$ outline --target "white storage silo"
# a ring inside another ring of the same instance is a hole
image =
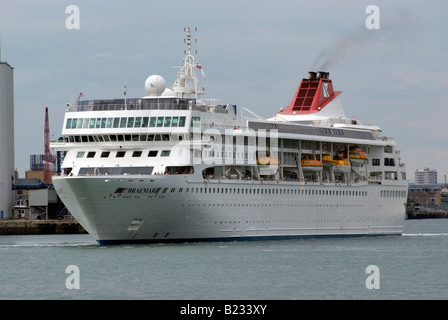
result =
[[[13,68],[7,63],[0,61],[0,218],[8,218],[13,216],[13,196],[12,187],[14,171],[14,96],[13,73]]]

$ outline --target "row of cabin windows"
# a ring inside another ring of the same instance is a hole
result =
[[[185,188],[185,193],[198,193],[221,194],[254,194],[277,195],[281,194],[286,195],[318,195],[341,196],[360,196],[364,197],[367,196],[367,191],[341,190],[325,190],[291,189],[288,188],[284,189],[279,189],[269,188],[265,189],[261,188],[254,189],[250,188],[229,188],[219,187],[215,188],[209,187],[210,188],[195,187],[197,188],[191,187],[193,188]],[[156,193],[160,192],[162,189],[162,193],[166,193],[169,188],[157,188]],[[184,188],[179,188],[178,192],[182,193]],[[171,188],[170,192],[173,193],[175,192],[175,188]]]
[[[211,187],[207,188],[198,187],[194,188],[186,188],[185,192],[190,193],[231,194],[254,194],[277,195],[281,194],[288,195],[310,195],[333,196],[367,196],[367,191],[341,190],[326,190],[320,189],[316,190],[312,189],[293,189],[287,188],[283,189],[271,188],[265,188],[267,189],[259,188],[255,189],[251,188],[226,188],[222,187],[218,188]],[[183,188],[180,188],[179,192],[182,192]]]
[[[406,191],[392,190],[381,190],[380,196],[384,198],[402,198],[406,197]]]
[[[186,119],[185,115],[180,117],[176,116],[173,117],[169,116],[165,117],[161,116],[162,117],[124,117],[94,118],[68,118],[66,124],[66,129],[90,129],[113,128],[136,128],[159,127],[185,127]]]
[[[79,151],[76,157],[79,158],[93,158],[96,156],[97,152],[93,151],[87,152],[83,151]],[[114,154],[116,158],[124,158],[127,152],[125,151],[118,151]],[[147,157],[157,157],[159,151],[157,150],[150,150],[147,155]],[[110,156],[111,152],[109,151],[102,151],[100,155],[101,158],[107,158]],[[160,154],[161,157],[168,157],[170,154],[170,150],[162,150]],[[141,157],[143,153],[143,151],[133,151],[132,153],[132,157]]]
[[[344,196],[356,196],[363,197],[367,196],[367,191],[339,190],[325,190],[291,189],[288,188],[284,189],[279,189],[269,188],[265,189],[261,188],[243,188],[211,187],[207,188],[197,187],[196,188],[192,187],[193,188],[185,188],[185,193],[193,193],[226,194],[254,194],[277,195],[281,194],[286,195],[321,195]],[[154,193],[167,193],[169,188],[162,188],[158,187]],[[169,193],[174,193],[176,190],[176,188],[171,188]],[[178,192],[180,193],[184,192],[184,188],[179,188]],[[117,189],[116,193],[122,193],[120,192]]]
[[[108,142],[113,141],[111,142],[132,141],[170,141],[171,139],[169,134],[126,134],[122,135],[118,134],[118,135],[112,134],[114,135],[91,135],[69,136],[65,136],[64,139],[65,142],[77,142],[81,143],[88,142]],[[178,136],[179,141],[183,139],[182,135]]]
[[[285,188],[287,189],[269,188],[265,189],[261,188],[253,189],[255,188],[242,188],[212,187],[205,188],[201,187],[185,188],[185,193],[197,193],[220,194],[247,194],[282,195],[317,195],[340,196],[355,196],[364,197],[368,195],[367,191],[343,190],[324,190],[320,189],[316,190],[310,189],[295,189]],[[381,197],[394,198],[406,198],[406,191],[394,190],[381,190]],[[160,192],[164,193],[168,192],[168,188],[157,188],[156,193]],[[177,188],[171,188],[169,192],[174,193]],[[180,193],[184,192],[184,188],[179,188],[178,192]]]

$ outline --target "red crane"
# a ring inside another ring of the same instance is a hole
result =
[[[48,111],[48,107],[46,107],[45,110],[45,117],[44,138],[44,147],[45,151],[44,156],[44,183],[47,184],[51,184],[50,171],[50,163],[51,159],[50,146],[50,141],[49,122]]]

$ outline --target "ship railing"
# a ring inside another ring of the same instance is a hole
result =
[[[171,104],[163,103],[154,105],[143,105],[133,104],[129,105],[123,104],[114,104],[84,105],[80,105],[70,109],[70,110],[75,112],[92,111],[112,111],[133,110],[151,110],[149,109],[158,110],[166,110],[170,109],[175,110],[188,110],[188,105],[181,105],[175,106]]]
[[[231,178],[224,176],[218,177],[208,176],[204,176],[203,179],[204,182],[212,184],[229,183],[260,183],[279,184],[304,185],[309,185],[318,186],[322,185],[329,186],[339,186],[356,185],[358,186],[363,185],[367,185],[368,182],[366,178],[364,179],[355,180],[348,182],[344,180],[340,179],[336,179],[332,181],[327,179],[320,181],[317,179],[306,179],[301,180],[296,177],[284,177],[280,179],[272,176],[250,177],[245,177],[239,178],[237,177]],[[380,183],[381,179],[377,182]]]
[[[204,112],[216,113],[220,113],[227,114],[231,110],[228,105],[204,104],[175,104],[168,102],[159,102],[161,103],[147,104],[103,104],[87,104],[83,105],[73,106],[67,111],[73,112],[96,111],[113,111],[136,110],[190,110]]]
[[[102,167],[100,168],[96,168],[92,171],[82,171],[81,173],[73,174],[74,172],[57,174],[59,176],[78,176],[82,177],[93,176],[99,176],[103,177],[112,176],[120,176],[137,175],[141,176],[146,175],[144,176],[152,175],[150,176],[157,175],[189,175],[193,174],[193,167],[190,168],[186,167],[175,167],[172,170],[163,172],[164,171],[154,171],[149,167],[141,167],[141,170],[125,170],[121,171],[117,170],[113,170],[116,168],[110,168],[110,170],[104,171]],[[130,169],[135,169],[135,167],[130,167]]]
[[[381,136],[380,135],[379,140],[383,141],[394,142],[395,140],[394,138],[385,136]]]
[[[382,177],[380,176],[369,176],[368,178],[368,182],[371,183],[381,183],[382,179]]]

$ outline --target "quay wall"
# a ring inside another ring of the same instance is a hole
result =
[[[86,233],[85,229],[74,219],[56,220],[16,220],[4,219],[0,221],[0,235],[28,235],[51,234],[81,234]]]
[[[416,211],[407,213],[407,219],[433,219],[448,218],[448,211],[442,210],[438,210],[440,211]]]

